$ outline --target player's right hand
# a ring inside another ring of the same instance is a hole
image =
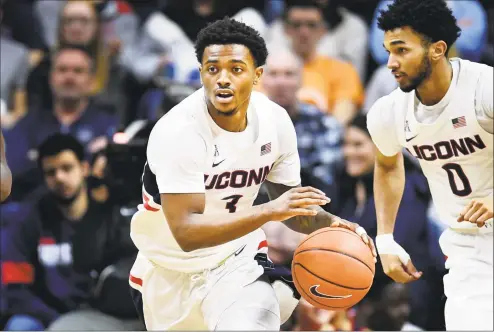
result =
[[[398,255],[380,254],[380,258],[385,274],[395,281],[401,283],[406,283],[417,280],[422,276],[422,272],[418,272],[410,258],[405,266],[402,262]]]
[[[460,214],[457,220],[459,222],[468,222],[476,224],[479,228],[484,226],[490,219],[492,224],[492,219],[494,215],[493,210],[493,199],[491,194],[485,198],[476,200],[472,200],[464,209]]]
[[[271,221],[284,221],[295,216],[314,216],[319,212],[313,207],[324,205],[330,202],[330,200],[322,191],[312,187],[297,187],[289,190],[276,199],[266,204]]]

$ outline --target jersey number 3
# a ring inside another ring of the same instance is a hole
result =
[[[236,206],[238,202],[243,196],[244,195],[232,195],[221,199],[227,201],[225,208],[229,210],[230,213],[232,213],[236,212],[237,206]]]
[[[461,166],[455,163],[448,163],[441,167],[447,172],[447,174],[451,189],[454,194],[458,196],[463,197],[470,195],[472,193],[472,189],[469,181]],[[461,185],[461,190],[457,184],[456,178],[459,178]]]

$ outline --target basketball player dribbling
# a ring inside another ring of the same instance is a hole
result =
[[[388,65],[399,84],[399,88],[376,102],[368,113],[367,124],[378,151],[376,163],[374,188],[378,226],[376,244],[385,273],[397,282],[410,282],[421,277],[406,252],[393,238],[395,219],[405,185],[402,147],[417,158],[428,180],[435,206],[442,220],[449,226],[441,236],[439,241],[446,260],[447,275],[443,278],[446,298],[445,319],[447,330],[493,330],[493,136],[493,67],[456,58],[448,60],[447,53],[461,32],[454,17],[443,0],[397,0],[379,15],[379,27],[385,31],[384,46],[389,53]]]
[[[3,135],[0,130],[0,203],[6,200],[10,194],[12,185],[12,175],[10,170],[8,166],[5,151],[5,145]]]
[[[283,221],[291,229],[308,234],[322,227],[345,227],[357,233],[376,255],[372,241],[361,227],[325,212],[320,206],[330,202],[324,193],[312,187],[300,187],[300,165],[294,127],[286,111],[259,93],[253,91],[253,85],[259,82],[267,54],[265,42],[255,30],[240,22],[226,18],[208,26],[197,35],[196,50],[203,87],[188,97],[158,121],[150,135],[147,150],[147,161],[143,175],[143,203],[132,219],[131,236],[140,252],[131,271],[130,280],[134,299],[148,330],[279,330],[281,323],[288,319],[298,302],[291,289],[277,283],[271,284],[264,272],[273,265],[267,257],[266,237],[260,227],[268,221]],[[266,184],[271,201],[260,206],[252,206],[262,183]]]

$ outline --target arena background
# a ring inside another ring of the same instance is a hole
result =
[[[364,150],[352,149],[348,141],[348,127],[367,132],[361,120],[373,102],[397,88],[394,79],[386,67],[387,55],[382,47],[382,33],[375,24],[378,10],[387,6],[388,1],[366,0],[319,0],[307,8],[310,1],[278,0],[135,0],[72,1],[51,0],[1,0],[0,5],[0,82],[1,124],[6,143],[7,158],[14,177],[11,197],[0,206],[1,263],[0,328],[14,330],[72,329],[83,330],[143,330],[130,299],[127,277],[136,252],[128,233],[130,218],[142,200],[140,183],[148,134],[158,118],[200,86],[193,44],[198,31],[210,22],[230,15],[256,28],[266,40],[273,57],[266,69],[272,75],[258,88],[262,92],[284,100],[291,91],[297,100],[289,100],[304,116],[291,115],[298,135],[303,184],[322,188],[333,200],[327,209],[365,227],[375,237],[376,224],[372,193],[372,153],[365,149],[371,138],[360,137]],[[343,312],[320,311],[303,301],[282,330],[444,330],[442,277],[444,260],[436,241],[444,227],[436,217],[426,182],[416,162],[407,156],[407,188],[397,221],[396,237],[424,273],[422,280],[406,286],[392,283],[383,273],[379,262],[373,288],[358,306]],[[463,30],[450,55],[494,65],[493,3],[489,0],[447,1]],[[85,172],[69,175],[66,183],[47,188],[48,171],[39,165],[40,147],[78,150],[70,138],[74,138],[82,145],[83,153],[75,165]],[[303,237],[276,223],[265,226],[271,259],[283,269],[289,267],[292,253]],[[80,196],[66,202],[63,214],[43,209],[54,192],[63,193],[72,189]],[[81,208],[83,196],[90,201],[89,207]],[[303,60],[308,52],[319,61]],[[302,67],[293,61],[293,55],[301,57]],[[268,199],[262,190],[257,203]],[[80,212],[80,218],[69,218],[72,212]],[[291,71],[302,80],[292,80]],[[283,47],[290,52],[278,52]]]

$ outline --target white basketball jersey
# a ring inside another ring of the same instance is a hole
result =
[[[458,229],[470,228],[475,229],[476,225],[469,223],[458,223],[457,219],[460,213],[471,200],[485,198],[493,192],[493,136],[482,128],[477,120],[475,100],[477,84],[482,70],[485,70],[485,66],[461,59],[455,92],[439,117],[432,124],[424,124],[417,121],[415,114],[416,103],[415,92],[405,93],[398,91],[394,92],[396,100],[395,105],[405,108],[400,114],[404,114],[402,134],[397,136],[401,144],[414,156],[419,160],[422,169],[428,180],[434,203],[443,222],[447,223],[451,228]]]
[[[247,242],[265,242],[265,233],[259,229],[241,238],[222,245],[188,252],[182,251],[169,228],[160,205],[160,193],[204,193],[206,200],[204,214],[222,216],[248,209],[252,206],[262,183],[266,180],[291,186],[300,184],[300,165],[297,152],[295,131],[288,115],[284,109],[273,103],[262,94],[253,91],[248,112],[249,129],[253,133],[251,142],[244,141],[242,146],[218,133],[216,126],[208,113],[205,101],[204,90],[200,89],[174,108],[158,122],[151,133],[148,145],[148,159],[143,176],[143,202],[132,221],[131,236],[138,249],[151,261],[167,268],[188,273],[211,268],[240,248]],[[197,138],[192,144],[188,141]]]

